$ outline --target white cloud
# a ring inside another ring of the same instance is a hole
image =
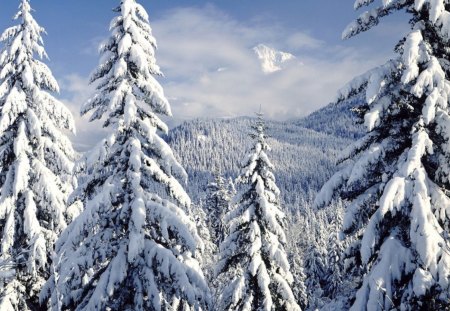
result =
[[[60,87],[64,90],[64,94],[61,100],[71,111],[76,123],[76,135],[72,135],[71,139],[76,149],[80,151],[85,151],[94,145],[105,136],[105,132],[102,127],[102,123],[98,121],[94,122],[89,122],[89,117],[87,116],[82,117],[80,114],[80,108],[93,94],[95,90],[94,86],[90,85],[88,79],[75,74],[71,74],[60,79]]]
[[[167,77],[161,80],[168,96],[177,100],[172,100],[173,112],[179,118],[236,116],[253,114],[261,104],[269,118],[284,119],[303,116],[329,103],[334,97],[338,89],[353,77],[382,62],[387,55],[376,55],[368,50],[363,51],[341,46],[328,46],[322,41],[312,37],[305,32],[292,32],[277,25],[272,26],[259,23],[243,23],[235,20],[210,6],[198,9],[188,8],[173,10],[161,19],[153,22],[154,33],[159,43],[158,60]],[[272,75],[263,75],[251,48],[261,43],[293,54],[298,58],[286,68]]]
[[[287,47],[294,50],[298,50],[305,49],[314,50],[325,46],[325,42],[322,41],[314,38],[307,34],[303,32],[297,32],[292,34],[291,34],[287,37],[286,41]]]
[[[179,120],[200,117],[229,117],[253,114],[261,106],[268,117],[281,120],[304,116],[332,101],[338,89],[355,76],[374,66],[383,63],[389,55],[380,55],[370,49],[364,50],[349,47],[330,45],[301,31],[294,32],[276,25],[266,25],[263,20],[245,23],[237,21],[211,6],[200,8],[181,8],[170,11],[162,18],[151,21],[154,33],[159,45],[157,60],[166,76],[159,78],[172,105],[175,120]],[[73,74],[63,78],[62,86],[69,94],[65,100],[76,116],[78,127],[78,135],[75,141],[82,149],[98,140],[100,123],[89,124],[85,118],[79,118],[79,107],[93,92],[93,87],[88,87],[87,79]],[[266,76],[261,70],[261,65],[252,48],[261,43],[297,56],[282,70]]]

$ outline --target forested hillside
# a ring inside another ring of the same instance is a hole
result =
[[[361,127],[355,126],[353,120],[353,114],[348,107],[330,105],[305,118],[286,122],[266,121],[267,133],[269,137],[268,141],[272,149],[270,156],[276,168],[275,175],[279,186],[282,190],[282,199],[288,208],[297,209],[295,202],[312,196],[332,174],[335,168],[335,161],[340,150],[352,142],[354,138],[361,135]],[[179,157],[189,176],[188,190],[195,203],[204,197],[207,184],[212,178],[212,171],[219,169],[224,176],[234,178],[239,174],[239,168],[251,143],[248,134],[254,120],[250,118],[237,118],[235,119],[206,119],[187,121],[171,130],[167,138],[169,143]]]
[[[303,310],[335,310],[348,308],[345,297],[353,294],[355,285],[343,278],[345,274],[344,262],[340,260],[342,253],[349,241],[342,241],[338,238],[344,210],[339,200],[327,208],[319,211],[315,210],[312,205],[316,193],[336,170],[336,161],[340,152],[363,134],[363,126],[356,125],[354,112],[350,111],[350,105],[330,105],[304,118],[285,122],[266,121],[267,141],[271,148],[268,154],[275,168],[274,172],[277,184],[281,191],[282,210],[287,213],[287,252],[294,277],[293,292]],[[203,217],[207,223],[210,212],[210,185],[215,179],[214,173],[220,172],[227,180],[233,180],[241,174],[240,168],[247,159],[248,152],[251,148],[252,140],[249,136],[253,125],[257,122],[255,118],[237,118],[235,119],[206,119],[187,121],[171,130],[166,138],[188,173],[187,190],[194,203],[194,214],[205,213]],[[198,225],[200,233],[203,226],[200,221]],[[210,264],[214,267],[214,258]],[[204,240],[210,240],[207,235]]]

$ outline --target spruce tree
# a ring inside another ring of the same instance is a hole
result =
[[[333,196],[338,194],[349,201],[344,221],[344,231],[348,234],[354,234],[359,242],[352,246],[353,266],[360,269],[359,274],[363,279],[356,294],[351,310],[443,310],[448,307],[450,296],[450,257],[448,236],[450,219],[449,207],[450,171],[449,131],[450,127],[449,105],[450,85],[449,77],[450,5],[447,0],[395,0],[387,1],[359,0],[355,4],[356,10],[368,4],[371,8],[346,28],[343,37],[350,38],[377,25],[383,17],[398,11],[405,11],[410,17],[411,30],[398,44],[395,49],[397,56],[383,65],[356,78],[340,92],[339,103],[357,98],[362,104],[354,108],[367,128],[367,134],[353,146],[344,152],[340,169],[322,189],[316,200],[317,207],[328,204]]]
[[[308,305],[308,297],[306,285],[305,285],[307,277],[304,270],[304,264],[302,260],[299,255],[302,251],[298,246],[294,246],[291,248],[289,248],[291,255],[290,261],[291,263],[291,270],[294,280],[291,286],[295,298],[299,305],[302,310],[306,310]]]
[[[224,234],[223,217],[228,211],[231,198],[231,191],[225,180],[218,170],[214,172],[214,181],[210,182],[207,187],[207,196],[205,204],[205,209],[208,215],[207,222],[212,240],[218,247],[223,240]]]
[[[18,12],[13,19],[19,23],[5,30],[0,38],[4,46],[0,54],[0,245],[1,249],[0,262],[7,262],[8,273],[0,279],[0,310],[35,310],[39,308],[38,295],[44,282],[49,276],[54,242],[59,234],[66,228],[66,205],[68,196],[74,185],[72,174],[75,153],[69,140],[61,131],[66,130],[74,131],[74,122],[71,114],[67,108],[50,94],[60,90],[50,70],[41,60],[47,57],[43,44],[42,35],[45,31],[36,21],[31,14],[32,10],[28,0],[21,0]]]
[[[56,251],[63,259],[41,294],[44,301],[50,294],[52,309],[87,310],[206,310],[209,298],[209,291],[196,258],[202,247],[202,242],[197,233],[195,224],[188,215],[190,200],[178,179],[186,180],[186,173],[177,161],[171,149],[159,135],[159,131],[167,132],[167,127],[158,115],[171,116],[170,106],[160,85],[153,76],[162,75],[155,59],[156,43],[151,30],[146,10],[134,0],[123,0],[115,10],[119,14],[111,22],[111,35],[101,47],[102,58],[100,66],[93,74],[91,80],[97,82],[97,93],[82,107],[82,115],[92,111],[91,120],[104,118],[105,124],[112,132],[86,164],[89,175],[73,196],[74,201],[78,199],[84,202],[85,210],[66,230],[56,244]]]
[[[220,247],[220,259],[216,271],[231,278],[221,291],[218,304],[219,310],[232,310],[236,311],[253,310],[279,310],[294,311],[300,309],[294,298],[291,288],[293,280],[284,246],[286,242],[285,228],[285,215],[281,210],[279,198],[280,192],[275,183],[275,178],[272,172],[273,166],[265,153],[270,150],[266,141],[265,128],[262,115],[258,115],[258,120],[251,135],[255,142],[250,154],[243,167],[243,173],[238,177],[238,182],[243,189],[236,195],[232,209],[225,217],[226,225],[229,233]]]

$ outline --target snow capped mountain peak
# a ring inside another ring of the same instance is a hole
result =
[[[295,56],[289,53],[276,50],[263,44],[260,44],[253,48],[253,50],[256,54],[261,62],[261,66],[262,70],[265,74],[270,74],[282,70],[282,65],[287,62],[295,59]]]

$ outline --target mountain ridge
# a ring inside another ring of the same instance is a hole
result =
[[[332,104],[325,107],[304,118],[287,121],[266,120],[268,142],[272,149],[268,156],[274,164],[277,183],[282,191],[282,200],[290,210],[297,210],[298,200],[303,200],[311,197],[331,175],[335,170],[336,160],[341,150],[362,135],[362,127],[356,123],[356,118],[350,110],[351,104],[341,105]],[[212,178],[212,172],[218,168],[225,177],[235,178],[239,173],[240,165],[245,158],[252,142],[248,135],[256,119],[249,117],[241,117],[229,119],[209,119],[205,118],[186,121],[171,130],[166,138],[189,175],[187,189],[194,202],[201,202],[206,196],[206,186]]]

